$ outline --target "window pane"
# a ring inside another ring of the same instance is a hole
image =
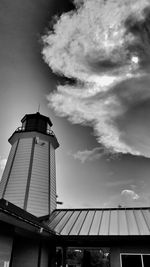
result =
[[[77,248],[68,248],[67,251],[67,257],[66,262],[68,267],[80,267],[82,266],[83,254],[83,249]]]
[[[110,249],[108,248],[73,248],[69,247],[68,249],[67,247],[66,267],[110,267]]]
[[[142,267],[141,255],[121,255],[122,259],[122,267],[134,267],[132,266],[137,267]]]
[[[149,267],[150,265],[150,255],[143,255],[143,259],[144,267]]]
[[[110,255],[109,250],[108,248],[92,249],[93,248],[89,249],[87,248],[88,249],[84,249],[83,259],[83,263],[82,267],[110,267]]]
[[[62,255],[62,249],[57,247],[56,250],[56,265],[57,267],[61,267],[63,263],[62,260],[63,256]]]

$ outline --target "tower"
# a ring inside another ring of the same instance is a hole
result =
[[[34,114],[27,114],[21,119],[22,126],[16,129],[16,130],[8,140],[12,146],[10,152],[2,178],[0,186],[0,198],[3,198],[38,217],[50,214],[56,207],[56,186],[55,163],[55,150],[59,145],[54,133],[51,129],[52,123],[48,117],[44,116],[38,112]]]

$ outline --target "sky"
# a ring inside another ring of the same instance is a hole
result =
[[[150,98],[150,80],[149,76],[150,66],[150,0],[60,0],[0,0],[0,34],[1,38],[0,47],[0,121],[1,125],[0,138],[0,174],[1,176],[10,150],[8,139],[17,127],[21,125],[20,121],[25,114],[37,112],[39,105],[41,114],[50,117],[53,123],[53,130],[61,146],[56,151],[56,170],[58,199],[64,203],[58,208],[92,208],[126,206],[150,206]]]

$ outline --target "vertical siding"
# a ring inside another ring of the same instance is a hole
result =
[[[31,175],[29,188],[29,192],[27,202],[27,211],[37,216],[41,216],[46,215],[56,208],[56,187],[55,150],[51,143],[47,141],[40,139],[38,143],[35,144],[33,155],[33,162],[31,170]],[[21,138],[17,146],[17,140],[12,147],[9,156],[4,173],[2,179],[0,189],[0,196],[1,198],[6,184],[6,188],[4,198],[16,205],[22,208],[24,208],[25,195],[26,191],[31,155],[32,144],[33,138]]]
[[[50,146],[50,212],[52,212],[55,208],[56,210],[56,174],[55,159],[55,150],[51,143]]]
[[[13,145],[10,151],[8,159],[4,170],[0,184],[0,198],[2,198],[3,193],[7,180],[8,176],[11,166],[12,162],[15,152],[17,144],[17,140]]]
[[[23,208],[24,204],[24,201],[26,186],[28,174],[29,166],[31,151],[32,142],[32,138],[28,138],[26,139],[20,139],[19,143],[15,157],[11,171],[9,179],[4,197],[6,199],[16,205],[22,208]]]
[[[49,265],[49,248],[48,244],[43,244],[41,250],[41,256],[40,263],[40,267],[48,267]]]
[[[13,253],[12,263],[12,267],[38,267],[38,263],[39,247],[38,242],[30,239],[29,240],[24,237],[22,238],[17,238],[15,241]]]
[[[12,249],[12,245],[13,241],[12,237],[7,236],[3,235],[0,234],[0,266],[4,266],[5,261],[6,262],[10,262],[11,255]]]
[[[49,166],[48,161],[49,163],[48,154],[48,142],[40,139],[40,140],[35,146],[34,150],[33,161],[31,177],[30,185],[29,194],[27,205],[27,211],[37,216],[41,216],[45,215],[49,213],[48,203],[49,203],[48,199],[49,191]]]

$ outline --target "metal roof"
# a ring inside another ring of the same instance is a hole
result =
[[[117,209],[65,209],[56,210],[52,213],[47,223],[51,230],[54,230],[56,234],[71,236],[79,236],[77,235],[84,236],[86,235],[91,236],[141,236],[150,235],[150,208],[119,208]]]

